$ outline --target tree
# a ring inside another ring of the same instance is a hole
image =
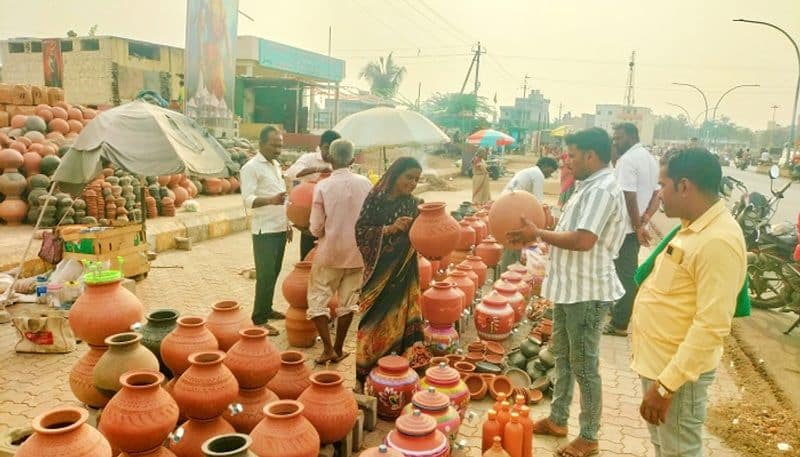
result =
[[[494,112],[492,104],[484,97],[480,97],[473,94],[451,93],[436,93],[423,103],[423,111],[432,121],[445,128],[458,129],[466,134],[480,127],[486,127],[490,124],[488,120]]]
[[[404,66],[399,66],[393,61],[391,52],[386,58],[380,57],[377,62],[370,62],[360,72],[359,77],[367,80],[370,84],[370,92],[374,95],[388,99],[392,99],[397,93],[400,85],[405,76],[407,71]]]
[[[673,140],[687,140],[694,132],[686,117],[682,115],[675,117],[668,115],[658,117],[654,130],[654,136],[656,139]]]

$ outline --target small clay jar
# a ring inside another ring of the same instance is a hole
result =
[[[34,433],[23,442],[16,452],[15,457],[112,457],[112,448],[104,436],[98,431],[85,423],[89,417],[88,412],[82,408],[68,407],[60,407],[41,414],[33,420],[32,425]]]
[[[305,363],[306,359],[303,353],[296,351],[285,351],[280,354],[281,365],[277,373],[269,382],[266,386],[280,398],[293,400],[297,399],[300,395],[310,384],[309,377],[311,373]]]
[[[212,306],[212,310],[206,318],[206,326],[217,339],[220,350],[226,351],[235,343],[239,340],[239,332],[242,328],[254,326],[250,316],[247,312],[238,302],[230,300],[215,302]]]
[[[185,371],[175,383],[172,394],[182,411],[188,418],[201,419],[210,419],[219,415],[234,401],[238,393],[238,384],[232,373],[223,363],[225,352],[217,351],[196,352],[189,356],[190,368]]]
[[[189,368],[190,364],[188,360],[189,355],[195,352],[217,350],[219,346],[215,336],[206,328],[206,318],[194,316],[183,316],[178,319],[177,327],[162,340],[161,347],[161,353],[162,359],[176,378]]]
[[[334,443],[345,437],[352,429],[358,415],[358,406],[353,392],[343,386],[343,378],[337,371],[319,371],[310,376],[311,385],[296,400],[304,405],[303,415],[310,421],[319,434],[322,444]]]
[[[378,416],[389,420],[397,418],[402,412],[402,408],[411,401],[412,395],[419,390],[419,375],[410,368],[408,360],[402,356],[390,355],[379,359],[375,368],[372,369],[364,385],[365,393],[378,399]]]
[[[119,378],[125,373],[131,371],[158,371],[159,367],[158,361],[154,354],[141,345],[142,335],[134,332],[127,332],[110,336],[104,341],[109,348],[98,361],[93,372],[93,382],[98,391],[110,398],[123,387]]]
[[[268,338],[268,331],[261,327],[250,327],[239,330],[239,341],[231,346],[223,363],[229,368],[236,378],[241,389],[255,389],[263,387],[277,374],[281,363],[280,355],[278,351]]]
[[[252,444],[252,440],[248,435],[240,433],[220,435],[210,439],[203,443],[201,448],[205,457],[256,457],[254,453],[248,451]]]
[[[300,402],[289,400],[279,400],[265,406],[265,417],[253,430],[249,436],[254,440],[250,450],[260,457],[317,457],[321,445],[319,435],[310,422],[303,415],[304,407]]]

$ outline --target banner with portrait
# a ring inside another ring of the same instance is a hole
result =
[[[42,42],[42,48],[44,75],[44,82],[45,86],[63,88],[63,63],[60,39],[44,39]]]

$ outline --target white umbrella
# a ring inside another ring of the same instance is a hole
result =
[[[447,143],[451,140],[441,129],[423,115],[413,111],[387,107],[376,107],[350,115],[341,120],[334,128],[344,138],[353,142],[357,148],[428,145]]]

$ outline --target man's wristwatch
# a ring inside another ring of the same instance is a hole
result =
[[[660,381],[656,381],[658,386],[657,389],[657,393],[664,399],[670,399],[673,393],[664,386]]]

